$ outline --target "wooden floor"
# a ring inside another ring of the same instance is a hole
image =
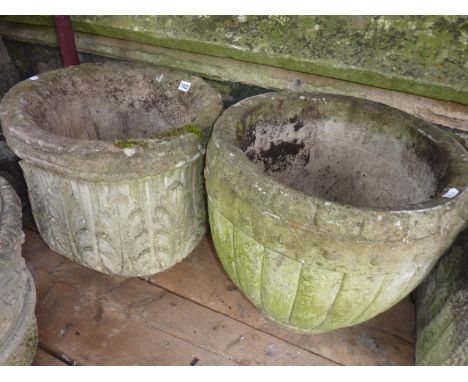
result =
[[[107,276],[78,265],[48,249],[37,233],[27,228],[23,251],[28,267],[33,275],[37,290],[37,315],[39,330],[39,348],[34,364],[39,365],[409,365],[414,363],[414,307],[409,297],[390,310],[372,320],[357,326],[319,335],[301,335],[290,332],[266,320],[229,280],[219,264],[210,238],[205,238],[199,247],[184,261],[167,271],[147,279]]]

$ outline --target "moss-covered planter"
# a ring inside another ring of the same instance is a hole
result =
[[[4,178],[0,176],[0,316],[0,365],[28,365],[32,363],[37,348],[37,327],[34,312],[36,297],[34,283],[21,254],[21,246],[24,240],[24,235],[21,229],[22,225],[21,214],[21,203],[13,189]]]
[[[322,94],[270,93],[246,99],[226,110],[216,123],[208,148],[206,174],[211,229],[216,250],[227,273],[248,298],[268,317],[293,329],[314,333],[352,325],[369,319],[389,308],[409,293],[427,274],[467,221],[468,207],[468,157],[460,144],[431,124],[387,106],[349,97]]]
[[[77,262],[101,272],[129,276],[154,274],[173,265],[189,254],[203,236],[206,228],[202,169],[205,147],[213,124],[222,109],[221,97],[200,78],[183,73],[155,67],[126,63],[99,63],[82,65],[45,73],[16,85],[4,98],[1,109],[1,119],[8,144],[20,158],[28,186],[34,217],[42,237],[51,248]],[[191,83],[187,92],[178,89],[182,80]]]

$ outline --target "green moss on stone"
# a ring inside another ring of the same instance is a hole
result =
[[[116,139],[114,142],[114,146],[124,149],[126,148],[130,148],[139,147],[148,148],[148,144],[145,142],[134,139],[120,140],[122,139]]]
[[[466,63],[468,59],[468,18],[464,16],[73,16],[73,27],[77,31],[209,55],[274,66],[296,71],[331,77],[364,84],[468,104],[468,85],[466,77]],[[2,20],[34,24],[51,25],[52,19],[41,16],[3,16]]]
[[[157,134],[153,136],[154,139],[161,138],[174,137],[179,136],[190,133],[195,135],[196,136],[200,139],[202,139],[204,135],[202,128],[198,125],[193,123],[189,123],[180,127],[174,128]]]

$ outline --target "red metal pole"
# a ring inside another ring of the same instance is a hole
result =
[[[74,34],[71,21],[70,16],[54,16],[56,33],[57,38],[62,58],[63,66],[65,67],[73,65],[79,64],[79,60],[75,42]]]

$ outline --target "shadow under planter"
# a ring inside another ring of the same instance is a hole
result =
[[[452,138],[429,123],[387,106],[355,98],[326,94],[286,93],[265,94],[246,99],[226,110],[216,123],[208,149],[205,173],[212,234],[217,252],[225,269],[234,282],[267,317],[292,329],[308,333],[319,333],[360,323],[373,317],[397,303],[417,286],[452,242],[468,219],[468,159],[464,148]]]
[[[21,255],[21,246],[24,241],[24,233],[22,232],[21,205],[20,201],[13,189],[4,178],[0,176],[0,311],[0,365],[30,365],[34,358],[37,346],[37,326],[34,312],[36,300],[36,294],[33,280]]]
[[[222,109],[221,97],[200,78],[173,70],[128,63],[98,63],[81,65],[49,72],[30,78],[15,86],[5,97],[1,106],[1,120],[7,142],[14,152],[21,158],[35,220],[42,237],[52,249],[87,267],[106,273],[128,276],[150,275],[168,268],[187,256],[200,241],[206,231],[206,216],[202,172],[205,148],[214,122]]]

